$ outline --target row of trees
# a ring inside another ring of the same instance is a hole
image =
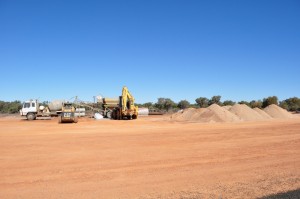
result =
[[[22,102],[17,100],[13,101],[14,102],[10,102],[2,101],[0,99],[0,113],[10,113],[8,114],[18,113],[19,111],[22,107]],[[50,102],[48,101],[44,101],[45,102],[42,102],[38,105],[48,106],[46,105]]]
[[[272,96],[265,98],[262,100],[243,101],[235,102],[231,100],[229,100],[221,101],[221,96],[217,95],[219,96],[213,96],[213,97],[209,99],[205,97],[200,97],[195,100],[196,104],[192,104],[186,100],[182,100],[177,103],[176,103],[172,100],[169,98],[158,98],[158,101],[155,103],[149,102],[142,104],[137,104],[142,107],[146,107],[151,109],[155,109],[167,111],[189,108],[192,107],[197,108],[205,108],[213,104],[217,104],[221,106],[225,106],[230,105],[232,106],[236,104],[236,103],[241,104],[245,104],[250,107],[253,108],[264,108],[272,104],[278,105],[283,108],[289,111],[300,111],[300,98],[295,97],[291,98],[281,101],[279,101],[277,96]]]
[[[0,101],[0,113],[15,113],[19,112],[20,108],[21,110],[22,105],[20,101],[16,101],[10,102]]]
[[[286,99],[280,102],[276,96],[272,96],[262,99],[264,100],[260,100],[244,101],[236,102],[229,100],[221,101],[221,96],[214,96],[209,99],[205,97],[200,97],[195,100],[196,104],[192,104],[186,100],[182,100],[176,103],[169,98],[158,98],[156,103],[149,102],[142,104],[137,105],[141,107],[146,107],[152,109],[156,109],[165,111],[169,112],[169,111],[188,108],[192,107],[197,108],[205,108],[213,104],[217,104],[221,106],[233,105],[237,103],[240,104],[245,104],[252,108],[258,107],[256,108],[264,108],[272,104],[275,104],[289,111],[300,111],[300,98],[295,97]],[[0,113],[17,113],[21,109],[22,105],[20,101],[16,101],[10,102],[0,101]],[[46,105],[46,102],[42,103]]]

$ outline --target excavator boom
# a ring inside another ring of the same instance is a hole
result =
[[[134,105],[135,100],[131,93],[129,91],[127,87],[125,85],[122,90],[121,102],[120,107],[121,108],[123,117],[126,117],[132,119],[136,119],[138,115],[138,107]]]
[[[134,98],[128,90],[128,89],[125,85],[122,90],[122,111],[125,111],[129,109],[129,110],[134,108]]]
[[[138,107],[134,105],[135,100],[134,98],[125,85],[122,90],[122,95],[120,96],[119,105],[117,108],[115,108],[112,114],[112,118],[115,119],[137,119],[138,115]]]

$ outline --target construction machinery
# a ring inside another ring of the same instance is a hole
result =
[[[60,115],[60,114],[62,110],[62,105],[63,101],[61,100],[55,100],[51,102],[46,106],[44,105],[40,105],[39,101],[37,100],[28,100],[23,103],[22,108],[20,111],[20,115],[22,116],[26,116],[27,120],[34,120],[38,117],[47,117],[56,116]]]
[[[130,120],[133,119],[137,119],[138,117],[138,107],[134,105],[135,100],[134,98],[125,85],[122,90],[122,95],[117,98],[118,99],[112,98],[97,98],[99,104],[100,102],[102,109],[100,113],[103,115],[104,118],[109,118],[117,120],[126,119]]]
[[[122,94],[119,98],[119,106],[115,108],[114,109],[112,113],[112,118],[117,120],[124,119],[137,119],[138,115],[138,106],[135,106],[134,102],[135,100],[134,98],[125,85],[122,90]]]
[[[76,123],[78,122],[78,118],[79,117],[75,116],[75,110],[74,106],[70,103],[66,102],[68,103],[63,103],[62,106],[62,111],[58,119],[58,122],[61,123]]]

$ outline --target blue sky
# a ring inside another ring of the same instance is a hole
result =
[[[280,100],[295,96],[300,97],[300,1],[255,0],[251,1],[179,1],[173,0],[147,1],[21,1],[0,0],[0,67],[1,71],[0,86],[0,100],[10,101],[15,99],[24,100],[37,97],[41,100],[68,99],[77,96],[84,100],[92,100],[93,96],[100,94],[107,97],[115,97],[121,94],[122,85],[126,85],[135,97],[138,103],[155,102],[158,97],[167,97],[177,101],[185,99],[193,103],[197,97],[204,96],[209,98],[214,95],[221,95],[223,100],[231,99],[236,101],[258,99],[273,95],[278,96]]]

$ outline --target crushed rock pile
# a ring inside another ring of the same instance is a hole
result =
[[[236,122],[241,120],[235,115],[224,108],[216,104],[214,104],[206,108],[201,108],[197,109],[193,108],[189,108],[176,113],[171,116],[172,121],[173,120],[180,121],[185,121],[206,122]]]
[[[286,110],[276,105],[272,104],[273,105],[270,105],[264,109],[264,113],[265,112],[273,118],[278,118],[283,119],[290,118],[294,118],[294,116]]]
[[[211,118],[214,119],[215,122],[236,122],[241,120],[234,114],[224,108],[219,106],[220,105],[214,104],[207,108],[212,114]],[[204,114],[203,116],[205,116]]]
[[[229,111],[234,114],[238,116],[241,120],[246,121],[252,121],[263,120],[264,118],[257,112],[248,106],[244,104],[236,104],[230,108]]]
[[[246,105],[242,104],[236,104],[233,106],[226,106],[222,107],[216,104],[214,104],[206,108],[189,108],[178,112],[171,115],[171,120],[178,121],[187,121],[207,123],[231,122],[253,121],[257,121],[268,120],[275,118],[286,119],[295,117],[292,114],[276,105],[271,105],[267,107],[263,110],[256,108],[252,109]]]
[[[233,107],[231,105],[227,105],[222,107],[225,108],[227,110],[229,110]]]
[[[253,110],[260,114],[264,119],[271,119],[273,118],[264,111],[258,108],[254,108]]]

